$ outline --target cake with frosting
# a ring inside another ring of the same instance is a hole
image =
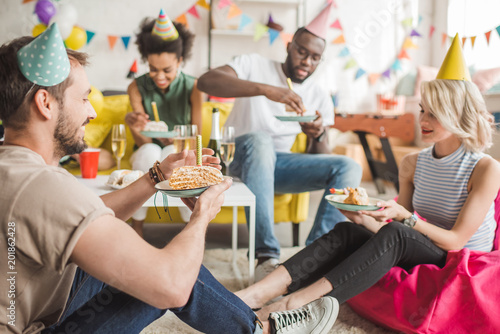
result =
[[[208,166],[182,166],[184,167],[179,167],[174,170],[169,180],[169,184],[172,189],[176,190],[180,190],[191,189],[209,186],[217,184],[223,181],[223,176],[220,170],[216,168]]]
[[[149,121],[146,125],[143,131],[154,132],[168,132],[168,125],[163,121],[156,122],[154,121]]]
[[[369,199],[366,191],[364,188],[360,187],[355,188],[347,187],[346,189],[348,193],[347,197],[344,201],[345,204],[366,205],[370,204],[369,203]]]

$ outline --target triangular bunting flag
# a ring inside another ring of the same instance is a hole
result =
[[[405,49],[402,49],[397,58],[400,59],[411,59],[407,53]]]
[[[125,49],[128,49],[128,45],[131,37],[129,36],[122,36],[121,38],[124,45]]]
[[[331,28],[335,28],[341,30],[342,30],[342,27],[338,18],[335,22],[330,25]]]
[[[196,4],[203,8],[204,8],[208,10],[210,9],[210,5],[205,1],[207,0],[198,0]]]
[[[196,5],[194,5],[186,12],[197,18],[198,19],[200,19],[200,17],[196,8]]]
[[[265,33],[268,32],[269,28],[267,26],[260,23],[256,23],[254,34],[254,41],[256,41],[260,40]]]
[[[269,37],[270,45],[272,45],[276,38],[280,35],[279,31],[278,31],[274,29],[269,28]]]
[[[241,15],[242,13],[241,9],[236,5],[235,4],[231,4],[229,10],[227,17],[227,19],[230,19],[237,16]]]
[[[87,38],[87,44],[89,44],[92,39],[95,35],[95,33],[87,30],[86,32]]]
[[[341,51],[338,56],[340,57],[344,57],[350,55],[350,52],[348,48],[346,47],[344,47]]]
[[[344,35],[342,34],[332,41],[332,44],[344,44],[345,42]]]
[[[354,67],[358,66],[357,65],[357,63],[355,59],[353,58],[351,58],[346,64],[344,67],[344,69],[348,69]]]
[[[382,77],[383,76],[389,79],[391,75],[391,70],[390,68],[388,69],[382,73]]]
[[[23,0],[22,4],[23,2],[23,4],[28,3],[33,1],[35,0]]]
[[[432,37],[435,31],[435,28],[432,24],[430,27],[429,34],[429,38],[433,38]]]
[[[109,35],[107,36],[110,49],[113,50],[114,47],[118,38],[118,36],[113,36]]]
[[[485,33],[486,40],[488,45],[489,45],[490,36],[492,31],[489,31]]]
[[[238,29],[238,30],[242,30],[244,27],[252,22],[252,20],[248,15],[244,14],[241,15],[240,23]]]
[[[419,15],[418,25],[419,24],[422,22],[423,18],[423,16],[421,15]]]
[[[500,37],[500,26],[498,26],[497,25],[496,30]]]
[[[472,48],[474,48],[475,40],[476,40],[476,36],[472,36],[471,38],[470,36]]]
[[[400,59],[396,59],[392,65],[391,64],[391,69],[395,71],[402,70],[401,64],[399,60]]]
[[[231,0],[220,0],[218,5],[218,9],[221,9],[230,5],[232,4]]]
[[[356,73],[355,77],[355,81],[356,80],[362,76],[367,72],[363,70],[364,69],[359,68]]]
[[[407,37],[404,42],[402,48],[405,49],[418,49],[418,46],[414,44],[410,37]]]
[[[131,67],[127,76],[127,78],[132,79],[134,78],[137,72],[137,60],[134,60],[134,61]]]
[[[442,33],[442,46],[444,46],[447,38],[448,37],[446,33]]]
[[[410,34],[411,37],[421,37],[421,34],[419,33],[414,29],[413,28]]]
[[[466,41],[467,37],[462,37],[462,48],[464,46]]]
[[[381,75],[382,74],[376,73],[371,73],[369,74],[368,75],[368,79],[370,84],[373,85],[374,85]]]
[[[175,22],[180,23],[185,25],[187,29],[189,27],[186,15],[184,14],[183,14],[179,16],[175,19]]]
[[[402,21],[401,20],[402,25],[408,28],[411,28],[413,23],[413,18],[408,18],[406,19]]]
[[[286,46],[291,42],[293,38],[293,34],[281,32],[280,35],[281,39],[285,45]]]

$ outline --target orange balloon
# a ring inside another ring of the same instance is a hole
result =
[[[71,32],[71,33],[65,41],[66,47],[74,50],[78,50],[79,49],[85,45],[87,41],[87,35],[84,29],[80,28],[81,27],[74,26]]]
[[[33,37],[37,37],[39,35],[47,29],[47,26],[45,24],[42,23],[36,24],[32,30],[32,35]]]

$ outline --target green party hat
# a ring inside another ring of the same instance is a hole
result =
[[[23,47],[17,52],[18,64],[20,70],[26,79],[38,85],[47,87],[56,85],[62,82],[69,76],[70,70],[70,62],[60,33],[56,22],[51,25],[51,26],[31,42]]]
[[[163,9],[161,9],[158,17],[155,22],[152,32],[152,34],[160,36],[163,40],[169,41],[176,40],[179,36],[178,32],[169,17],[165,13]]]

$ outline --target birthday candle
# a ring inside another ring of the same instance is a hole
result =
[[[160,122],[157,106],[155,101],[152,101],[151,104],[153,110],[154,116],[156,122]]]
[[[201,135],[197,135],[196,138],[197,139],[196,144],[196,162],[197,166],[201,166],[202,164],[202,137]]]

